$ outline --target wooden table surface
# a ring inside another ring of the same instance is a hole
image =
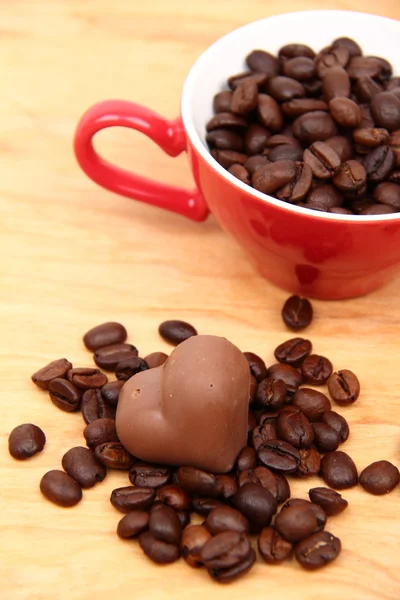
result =
[[[80,172],[72,153],[73,130],[82,112],[95,101],[110,97],[132,98],[172,118],[178,114],[181,85],[193,61],[217,38],[241,24],[281,11],[327,7],[364,10],[364,1],[292,0],[274,4],[263,1],[112,0],[15,0],[0,4],[1,91],[0,166],[1,331],[0,576],[2,600],[165,599],[178,600],[265,598],[272,600],[400,599],[398,489],[386,497],[376,498],[357,488],[343,492],[351,505],[343,515],[330,519],[328,529],[341,538],[344,549],[335,564],[316,573],[306,573],[293,561],[276,568],[258,563],[247,577],[225,588],[212,582],[203,570],[192,571],[181,561],[169,567],[154,567],[133,542],[122,542],[114,533],[120,515],[109,505],[110,490],[127,483],[126,473],[110,473],[102,484],[84,493],[84,501],[72,510],[61,509],[44,500],[39,491],[39,480],[48,469],[59,468],[65,450],[83,443],[81,415],[60,412],[30,381],[30,374],[51,360],[66,355],[76,366],[93,364],[80,339],[87,329],[106,320],[119,320],[127,326],[130,340],[144,353],[168,348],[157,335],[158,324],[166,318],[183,318],[193,323],[201,333],[224,335],[245,350],[254,350],[271,363],[273,348],[289,336],[278,314],[287,294],[261,278],[235,243],[224,234],[212,217],[202,225],[116,196],[97,187]],[[343,302],[314,302],[315,319],[308,332],[317,352],[328,355],[336,368],[352,368],[362,381],[362,396],[353,407],[338,409],[350,421],[351,437],[345,447],[361,469],[374,460],[386,458],[400,465],[399,345],[400,331],[400,279],[367,297]],[[129,131],[108,131],[102,135],[98,146],[113,160],[164,180],[187,185],[192,181],[184,157],[169,160],[150,142]],[[28,462],[15,462],[7,453],[7,436],[14,426],[24,422],[38,423],[48,435],[45,450]],[[373,0],[368,10],[400,19],[399,0]],[[318,481],[293,482],[293,494],[304,496]]]

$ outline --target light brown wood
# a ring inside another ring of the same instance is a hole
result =
[[[246,578],[225,588],[217,585],[201,570],[190,570],[182,561],[170,567],[157,568],[144,557],[135,543],[119,541],[114,532],[120,516],[109,504],[110,490],[128,482],[126,473],[109,473],[104,483],[85,493],[83,503],[67,511],[45,502],[38,489],[40,478],[47,470],[58,467],[66,449],[83,443],[81,414],[63,414],[29,381],[32,373],[52,359],[67,355],[77,366],[92,364],[80,338],[87,329],[106,320],[121,320],[143,355],[153,350],[171,350],[158,338],[157,325],[166,318],[183,318],[193,323],[201,333],[223,334],[243,349],[260,353],[270,364],[274,347],[290,335],[280,320],[280,308],[287,294],[265,281],[255,272],[240,249],[222,232],[212,217],[203,225],[118,197],[97,187],[80,172],[72,154],[72,136],[77,119],[90,104],[107,97],[121,97],[143,103],[171,118],[178,114],[181,85],[193,61],[217,38],[239,25],[274,13],[309,8],[332,8],[332,2],[295,0],[272,4],[266,1],[106,0],[15,0],[0,4],[1,85],[0,114],[1,285],[0,290],[2,325],[1,364],[0,541],[0,597],[4,600],[164,599],[179,600],[265,598],[272,600],[400,599],[398,490],[378,499],[357,488],[343,492],[351,507],[342,515],[329,520],[328,529],[341,538],[344,550],[335,564],[318,572],[306,573],[293,561],[273,569],[259,562]],[[315,320],[307,333],[317,352],[330,356],[336,368],[350,367],[361,377],[362,394],[355,406],[339,410],[350,421],[351,438],[345,447],[361,469],[374,460],[385,458],[400,465],[399,387],[400,279],[369,296],[346,302],[314,302]],[[184,157],[168,160],[154,145],[134,134],[114,130],[103,135],[99,146],[118,163],[171,182],[189,184],[191,179]],[[24,422],[38,423],[48,435],[44,452],[27,462],[13,461],[7,452],[7,436],[13,427]],[[367,6],[370,11],[400,19],[399,0],[374,0]],[[318,480],[293,482],[293,494],[303,496]],[[364,11],[365,2],[340,0],[334,7]]]

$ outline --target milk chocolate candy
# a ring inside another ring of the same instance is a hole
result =
[[[136,374],[126,382],[120,393],[116,419],[116,425],[119,439],[129,452],[140,459],[156,464],[183,465],[192,466],[216,473],[223,473],[231,470],[240,451],[246,444],[249,394],[250,386],[250,370],[246,359],[240,350],[226,339],[216,336],[199,335],[190,338],[178,345],[163,365]]]

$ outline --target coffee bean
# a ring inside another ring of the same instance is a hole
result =
[[[241,153],[231,150],[222,150],[212,149],[211,154],[216,161],[222,166],[226,169],[228,169],[234,164],[239,164],[243,165],[247,161],[248,157],[247,154]]]
[[[81,408],[83,417],[86,423],[89,424],[97,419],[106,418],[115,418],[115,408],[106,403],[99,389],[89,389],[83,394],[82,399]]]
[[[358,128],[353,131],[353,136],[354,140],[358,146],[359,153],[361,150],[366,153],[371,149],[383,144],[387,141],[389,137],[389,133],[386,129],[378,128]]]
[[[208,122],[205,129],[209,132],[215,129],[226,128],[231,128],[237,131],[245,130],[247,123],[244,118],[234,114],[230,112],[220,112],[213,117]],[[164,325],[167,329],[167,335],[171,328],[173,333],[175,330],[175,325],[171,326],[169,320],[159,326]],[[173,323],[182,323],[179,321],[173,321]],[[162,334],[159,328],[160,335],[164,337],[163,332]],[[178,336],[180,336],[179,332],[180,330],[178,325]],[[169,342],[169,335],[167,340]],[[166,322],[169,325],[165,325]],[[191,325],[189,329],[192,329]],[[193,333],[190,335],[194,335]]]
[[[159,328],[159,332],[162,338],[166,341],[174,345],[177,345],[190,337],[197,335],[196,329],[190,324],[186,322],[178,320],[170,320],[164,322],[160,324]]]
[[[349,76],[345,69],[341,67],[334,67],[329,69],[323,79],[322,84],[322,88],[324,99],[328,102],[338,97],[347,98],[350,96],[351,88],[351,84]]]
[[[150,512],[149,527],[150,532],[157,540],[161,540],[170,543],[179,545],[182,531],[180,520],[175,510],[169,506],[163,505],[154,510],[153,508]]]
[[[327,382],[332,373],[333,368],[331,362],[325,357],[311,353],[303,362],[301,366],[301,372],[305,381],[314,385],[322,385]]]
[[[197,513],[201,515],[206,516],[213,510],[217,508],[225,506],[225,505],[222,501],[215,498],[206,498],[201,497],[197,498],[192,498],[192,510]]]
[[[115,374],[118,380],[126,381],[138,373],[146,370],[149,368],[146,362],[142,358],[133,356],[134,357],[122,359],[117,365],[115,369]]]
[[[128,470],[132,466],[133,460],[132,456],[127,451],[120,442],[106,442],[95,447],[95,455],[98,460],[107,467],[120,470]]]
[[[102,398],[108,405],[112,407],[116,407],[118,403],[119,396],[121,389],[125,382],[126,381],[120,380],[115,380],[117,381],[112,381],[105,384],[101,389],[101,394]]]
[[[276,192],[276,197],[291,203],[297,203],[305,197],[311,187],[312,181],[312,169],[305,163],[298,160],[295,164],[296,169],[294,178],[282,188]]]
[[[216,535],[225,531],[234,531],[240,533],[248,533],[249,529],[249,523],[246,517],[237,509],[227,506],[216,508],[208,514],[205,524],[208,530],[212,535]]]
[[[329,110],[332,117],[337,124],[342,127],[353,129],[361,125],[362,117],[361,111],[358,105],[352,100],[348,98],[338,97],[333,99],[329,103]]]
[[[61,359],[55,360],[50,363],[33,374],[31,378],[36,385],[42,389],[47,390],[50,382],[56,378],[64,378],[72,367],[72,365],[67,359],[63,358]]]
[[[290,77],[279,76],[269,79],[266,85],[266,89],[269,95],[279,102],[283,102],[291,100],[295,98],[301,98],[305,96],[305,91],[303,85],[298,81]]]
[[[229,77],[227,81],[228,85],[232,90],[236,90],[240,86],[250,81],[256,84],[259,89],[267,80],[267,76],[265,73],[248,70]],[[226,109],[230,111],[230,108]]]
[[[243,352],[244,355],[249,364],[251,374],[255,377],[258,382],[262,381],[267,375],[267,368],[262,358],[255,354],[251,352]]]
[[[215,535],[204,544],[200,552],[200,557],[203,564],[210,569],[225,569],[236,565],[244,559],[249,554],[251,547],[249,540],[245,534],[234,531],[225,531]]]
[[[131,483],[137,486],[157,489],[158,488],[164,486],[169,482],[171,475],[170,470],[166,467],[136,463],[130,468],[129,477]]]
[[[246,63],[249,68],[253,71],[261,72],[266,74],[269,78],[274,76],[279,73],[279,62],[277,58],[271,54],[265,51],[261,50],[253,50],[246,58]]]
[[[291,543],[296,543],[307,538],[318,530],[318,526],[316,516],[314,512],[308,504],[302,504],[294,505],[284,509],[277,515],[274,525],[279,534],[287,541]]]
[[[333,175],[340,164],[340,158],[336,151],[327,144],[323,142],[314,142],[309,148],[304,151],[304,162],[310,166],[314,176],[320,179],[330,179]]]
[[[114,371],[117,365],[121,360],[138,356],[138,351],[136,347],[130,344],[123,343],[125,344],[116,344],[104,347],[97,350],[94,355],[94,362],[101,368],[108,371]]]
[[[313,311],[311,303],[308,299],[293,295],[286,300],[284,304],[281,312],[284,323],[291,329],[296,330],[304,329],[306,327],[311,323],[313,316]]]
[[[74,368],[69,370],[67,374],[68,380],[72,383],[79,389],[84,391],[90,389],[100,388],[106,384],[108,380],[107,376],[98,369],[94,368]]]
[[[270,366],[268,370],[268,377],[275,379],[279,379],[283,380],[286,385],[288,396],[291,397],[304,380],[300,372],[300,371],[290,365],[286,364],[277,363]]]
[[[77,482],[65,472],[60,470],[51,470],[42,477],[40,484],[40,489],[43,495],[50,501],[62,507],[71,507],[77,504],[82,498],[82,492],[81,488]]]
[[[386,179],[395,165],[395,157],[391,148],[385,144],[370,151],[365,157],[363,161],[363,165],[368,179],[373,182],[380,182]]]
[[[257,391],[258,384],[256,379],[251,373],[250,380],[249,400],[249,405],[251,405],[254,403],[256,391]]]
[[[233,164],[228,170],[228,172],[232,174],[235,177],[244,183],[248,185],[250,185],[250,176],[248,171],[247,171],[243,165],[237,164]]]
[[[62,410],[68,412],[72,412],[77,410],[80,408],[81,400],[81,392],[74,384],[67,380],[62,378],[56,378],[51,380],[48,387],[50,398],[55,405]]]
[[[168,355],[163,352],[154,352],[147,355],[144,359],[144,360],[150,369],[158,367],[163,365],[168,358]]]
[[[365,207],[360,213],[360,215],[375,215],[388,214],[392,214],[398,212],[392,207],[387,205],[381,204],[371,204],[373,205]]]
[[[202,496],[208,496],[215,497],[218,493],[217,479],[214,475],[203,470],[188,466],[184,466],[179,468],[176,473],[177,483],[189,492]]]
[[[340,450],[326,454],[321,461],[321,475],[327,485],[337,490],[353,487],[358,484],[358,475],[356,466],[350,456]]]
[[[216,148],[224,150],[225,149],[232,150],[240,152],[243,150],[243,140],[241,136],[236,132],[232,130],[228,129],[224,129],[215,129],[209,132],[206,137],[206,140],[210,149]]]
[[[83,447],[74,447],[67,451],[62,458],[62,465],[65,471],[83,488],[91,488],[99,482],[103,481],[106,475],[106,470],[104,466],[97,461],[93,453],[90,449]]]
[[[102,418],[94,421],[87,425],[83,431],[83,434],[86,440],[88,447],[93,448],[106,442],[119,442],[114,419],[106,418]]]
[[[206,542],[212,537],[210,533],[203,525],[190,525],[183,530],[182,534],[180,547],[182,555],[187,564],[195,569],[203,565],[202,561],[200,557],[201,550]]]
[[[355,79],[356,80],[364,76],[368,76],[372,78],[377,78],[382,70],[382,66],[379,60],[373,57],[356,56],[352,57],[347,67],[347,71],[351,79]]]
[[[300,459],[300,463],[295,473],[297,477],[298,476],[303,478],[317,475],[320,470],[320,454],[313,448],[308,448],[306,449],[299,449]]]
[[[276,430],[279,438],[297,448],[304,448],[309,447],[313,443],[314,437],[313,429],[310,423],[304,414],[300,412],[293,412],[283,411],[278,417],[276,423]]]
[[[332,48],[338,48],[342,47],[346,48],[349,52],[350,56],[362,56],[362,51],[360,47],[353,39],[345,37],[340,38],[336,38],[332,44]]]
[[[373,96],[383,91],[381,86],[373,79],[369,76],[364,76],[357,79],[355,83],[355,91],[358,97],[361,102],[370,102]]]
[[[231,567],[220,569],[215,569],[209,568],[208,573],[211,578],[221,583],[228,583],[247,573],[251,569],[254,564],[256,560],[256,554],[254,550],[250,546],[250,550],[247,556],[241,561],[237,564]]]
[[[88,331],[84,336],[83,339],[85,346],[90,350],[94,351],[100,348],[111,345],[124,343],[127,338],[127,332],[124,326],[116,322],[108,322],[97,326]]]
[[[375,495],[382,495],[390,492],[398,486],[400,482],[400,474],[398,468],[387,460],[381,460],[373,463],[366,467],[360,474],[359,481],[362,487],[368,492]]]
[[[322,508],[328,516],[333,516],[338,514],[344,511],[348,507],[348,502],[337,492],[331,489],[322,487],[317,487],[309,490],[309,495],[311,502],[318,505],[322,507]]]
[[[390,92],[386,91],[377,94],[372,97],[370,105],[372,116],[377,125],[386,129],[391,132],[400,128],[400,99],[395,95]]]
[[[110,497],[111,504],[118,510],[124,513],[128,513],[134,510],[142,510],[150,507],[155,498],[155,489],[143,488],[132,486],[118,488],[113,490]]]
[[[359,396],[360,390],[360,386],[359,381],[355,374],[348,370],[344,369],[333,373],[328,380],[328,390],[333,400],[340,405],[348,405],[354,403]]]
[[[247,129],[245,134],[244,141],[244,147],[247,154],[251,155],[255,155],[261,153],[264,149],[267,141],[270,136],[269,131],[264,127],[256,123],[252,123]],[[247,161],[244,166],[247,171]]]
[[[266,156],[260,155],[253,155],[255,156],[251,156],[245,161],[244,166],[251,176],[256,172],[258,168],[265,166],[266,164],[270,164],[270,162],[267,158]]]
[[[334,451],[339,447],[340,443],[340,437],[339,433],[327,424],[318,422],[313,424],[314,437],[314,444],[318,451],[322,453],[330,452]]]
[[[236,461],[236,467],[239,472],[244,471],[255,468],[256,464],[256,455],[254,449],[250,447],[245,447],[239,454]]]
[[[294,140],[289,143],[282,143],[281,145],[277,145],[270,150],[264,150],[264,154],[267,152],[269,162],[276,162],[284,160],[302,161],[303,155],[303,149],[300,143],[295,138],[291,138]],[[296,169],[295,179],[285,185],[292,187],[297,184],[301,174],[301,170]],[[276,193],[287,196],[287,191],[283,189]],[[307,176],[307,169],[302,177]]]
[[[278,103],[276,101],[272,96],[265,94],[258,94],[258,116],[261,123],[263,125],[272,132],[276,133],[280,132],[283,126],[283,116]]]
[[[321,531],[298,543],[295,548],[295,556],[301,566],[308,570],[314,570],[324,566],[337,558],[341,550],[341,545],[340,540],[328,532],[324,531]]]
[[[349,139],[343,136],[334,136],[324,141],[336,151],[342,163],[350,160],[354,157],[354,153],[353,148]]]
[[[215,94],[213,101],[213,107],[214,113],[229,112],[231,103],[232,96],[232,92],[228,90],[225,90]]]
[[[267,377],[259,383],[255,397],[255,401],[261,408],[276,409],[280,408],[285,404],[287,392],[286,384],[280,379],[276,379],[269,377]]]
[[[312,345],[309,340],[301,338],[293,338],[284,342],[277,347],[274,352],[274,356],[279,362],[290,365],[294,367],[299,367],[304,359],[309,355],[312,349]]]
[[[277,509],[277,502],[270,492],[261,485],[254,483],[247,483],[237,489],[239,490],[234,497],[233,502],[236,507],[249,521],[252,526],[257,529],[264,527],[270,524],[271,520]]]
[[[256,452],[259,447],[267,441],[277,438],[277,434],[276,429],[274,424],[266,422],[254,428],[253,429],[251,435],[251,442],[253,447]]]
[[[324,412],[330,410],[331,404],[328,397],[324,394],[316,390],[306,387],[302,387],[295,392],[292,401],[293,406],[299,408],[309,421],[314,422],[320,420]]]
[[[248,469],[250,470],[240,472],[238,478],[239,487],[240,487],[248,483],[258,484],[269,491],[274,498],[276,498],[278,494],[278,487],[275,474],[267,468],[262,466],[258,466],[253,469]]]
[[[328,410],[323,412],[320,419],[322,422],[327,424],[335,430],[339,435],[341,443],[345,442],[349,436],[349,427],[346,420],[340,415],[334,411]]]
[[[290,488],[289,483],[287,479],[283,474],[279,473],[274,473],[276,481],[277,489],[277,493],[276,500],[278,504],[281,504],[287,500],[290,496]]]
[[[300,56],[304,56],[312,59],[315,57],[315,53],[309,46],[302,44],[298,44],[294,43],[292,44],[288,44],[284,46],[279,50],[278,54],[279,58],[283,59],[287,59],[294,58]]]
[[[309,145],[317,141],[324,141],[337,134],[337,128],[332,118],[328,113],[321,111],[314,111],[303,114],[296,119],[293,124],[293,133],[304,145]]]
[[[299,56],[284,61],[283,66],[283,74],[289,77],[299,81],[306,81],[314,79],[315,75],[315,65],[314,60],[308,57],[303,56]]]
[[[10,455],[17,460],[24,460],[42,451],[46,442],[46,437],[43,431],[37,426],[33,424],[23,424],[14,428],[11,432],[8,439],[8,447]]]
[[[265,165],[257,169],[252,177],[252,184],[255,189],[267,194],[271,194],[282,188],[296,177],[296,165],[294,161],[290,160],[282,160]]]
[[[135,537],[144,531],[148,528],[149,520],[149,515],[147,512],[140,510],[133,510],[124,516],[119,522],[117,528],[117,534],[120,538],[125,539]]]
[[[157,493],[160,500],[165,504],[176,510],[188,510],[190,506],[190,497],[184,489],[177,485],[173,484],[168,484],[170,485],[165,485],[159,488]]]
[[[393,183],[385,182],[380,184],[375,188],[373,196],[376,201],[392,207],[398,211],[400,211],[400,185]]]
[[[257,453],[259,461],[265,466],[281,473],[291,473],[297,470],[300,463],[300,455],[297,449],[287,442],[279,440],[271,440],[266,442],[258,449]]]
[[[316,531],[322,531],[326,524],[327,516],[324,510],[318,505],[308,501],[308,500],[297,498],[290,498],[282,507],[281,511],[283,511],[294,506],[305,505],[315,514],[317,525]]]
[[[258,101],[258,87],[255,81],[249,78],[245,78],[241,84],[237,87],[233,93],[231,103],[231,110],[233,114],[245,115],[247,114],[257,107]]]
[[[217,478],[217,482],[218,496],[225,500],[230,500],[234,496],[237,491],[238,487],[236,480],[232,475],[219,475]]]
[[[350,59],[350,54],[349,50],[345,47],[335,47],[331,46],[326,48],[318,54],[315,60],[316,64],[316,69],[318,77],[322,79],[325,77],[329,69],[337,67],[346,67]]]
[[[258,538],[258,549],[260,554],[268,564],[279,564],[291,556],[293,545],[289,542],[282,538],[278,531],[272,525],[262,530]]]
[[[179,559],[180,552],[178,546],[158,539],[151,533],[148,530],[139,534],[139,544],[144,553],[154,562],[157,564],[168,564],[174,562]]]

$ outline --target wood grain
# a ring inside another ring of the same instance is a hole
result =
[[[88,328],[106,320],[121,320],[142,353],[169,348],[158,338],[157,324],[169,316],[192,321],[201,333],[223,334],[243,349],[260,353],[270,364],[274,347],[289,335],[278,315],[286,294],[258,276],[240,249],[220,229],[212,217],[203,225],[115,196],[93,185],[77,168],[71,146],[74,127],[80,115],[91,103],[112,96],[140,101],[170,118],[178,114],[181,85],[192,63],[211,42],[237,26],[277,12],[322,7],[364,10],[363,0],[329,2],[294,0],[274,4],[253,0],[156,1],[102,0],[17,0],[0,4],[1,81],[0,112],[3,118],[0,133],[1,270],[0,305],[2,321],[1,367],[0,538],[0,597],[5,600],[72,600],[120,598],[176,600],[267,598],[271,600],[398,599],[400,595],[398,544],[400,529],[398,516],[399,490],[377,499],[356,488],[343,493],[351,505],[343,515],[330,519],[328,529],[342,538],[343,552],[335,564],[314,574],[306,573],[293,561],[275,569],[259,562],[245,579],[225,588],[211,582],[204,571],[193,571],[181,562],[167,568],[153,567],[132,542],[123,542],[114,535],[119,516],[109,503],[110,490],[127,482],[126,474],[110,473],[104,483],[85,493],[81,505],[66,511],[43,500],[37,484],[48,469],[59,468],[62,455],[69,448],[83,443],[81,414],[63,414],[30,381],[30,374],[52,359],[67,355],[77,366],[92,364],[80,338]],[[314,302],[315,319],[308,332],[316,351],[329,356],[336,368],[351,367],[362,380],[362,395],[356,405],[341,410],[351,425],[351,438],[345,447],[360,469],[382,457],[399,464],[400,443],[399,368],[400,308],[400,279],[367,297],[345,302]],[[112,160],[167,181],[188,184],[191,178],[184,158],[169,160],[149,142],[130,132],[113,131],[102,135],[99,145]],[[31,421],[44,428],[48,441],[43,453],[24,463],[13,461],[7,452],[7,437],[14,425]],[[400,5],[397,0],[372,0],[369,11],[400,19]],[[316,481],[293,483],[293,494],[303,496]]]

